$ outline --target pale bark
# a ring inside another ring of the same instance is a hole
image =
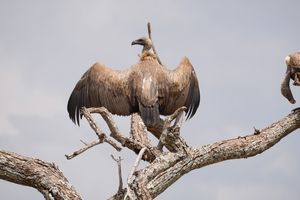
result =
[[[157,196],[182,176],[192,170],[201,168],[202,167],[219,162],[232,159],[240,159],[254,156],[263,152],[271,147],[281,140],[281,139],[300,127],[300,112],[298,111],[288,115],[284,118],[268,127],[261,130],[259,134],[252,134],[245,136],[218,142],[195,149],[191,148],[188,148],[187,154],[181,153],[169,153],[163,156],[162,159],[157,159],[150,165],[141,171],[140,176],[137,177],[137,180],[148,180],[146,186],[147,189],[153,198]]]
[[[68,181],[63,174],[54,163],[49,163],[44,161],[23,156],[8,151],[0,150],[0,179],[6,180],[17,184],[29,186],[35,188],[48,200],[61,200],[65,199],[74,200],[80,200],[81,198],[77,193],[72,185]]]
[[[136,199],[149,199],[149,197],[144,197],[141,191],[147,191],[151,198],[155,198],[185,174],[195,169],[198,169],[208,165],[231,159],[238,159],[250,157],[260,154],[274,145],[287,135],[300,127],[300,111],[297,110],[277,122],[270,125],[270,126],[260,130],[255,130],[252,134],[232,139],[222,141],[200,147],[195,149],[191,147],[187,147],[183,150],[178,152],[171,152],[165,153],[155,159],[150,165],[136,173],[135,181],[131,189],[136,192]],[[119,193],[108,199],[113,200],[123,199],[123,196]],[[124,189],[123,194],[126,193]]]
[[[120,133],[110,114],[104,110],[100,109],[104,118],[112,131],[110,136],[116,140],[113,145],[117,142],[139,154],[138,160],[144,156],[143,159],[149,162],[149,165],[142,169],[130,173],[130,179],[124,189],[119,188],[118,193],[108,199],[113,200],[117,200],[124,199],[125,195],[128,194],[127,190],[130,190],[130,199],[139,199],[146,200],[153,199],[163,192],[186,173],[209,165],[227,160],[245,158],[257,155],[270,148],[287,135],[300,127],[300,110],[296,110],[277,122],[267,127],[260,130],[255,129],[252,134],[244,136],[217,142],[197,148],[190,147],[179,134],[181,128],[168,127],[163,140],[160,141],[167,147],[168,151],[159,151],[156,147],[150,144],[144,132],[145,128],[139,122],[140,118],[135,115],[133,123],[140,127],[130,128],[137,132],[132,134],[134,138],[128,138]],[[55,165],[36,159],[28,158],[4,151],[0,151],[0,178],[12,182],[33,187],[37,189],[43,194],[46,199],[80,199],[80,197]],[[133,140],[139,135],[138,131],[143,131],[138,141]],[[139,151],[143,149],[144,153]]]

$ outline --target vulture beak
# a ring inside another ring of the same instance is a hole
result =
[[[140,44],[138,45],[143,45],[140,40],[136,40],[132,41],[131,45],[135,45]]]
[[[137,39],[132,42],[131,45],[136,45],[136,44],[144,46],[147,45],[149,45],[149,39],[145,37],[143,37],[138,39]]]

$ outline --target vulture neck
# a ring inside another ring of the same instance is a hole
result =
[[[157,60],[157,59],[156,55],[148,50],[146,51],[142,51],[142,55],[140,57],[140,61],[150,61]]]

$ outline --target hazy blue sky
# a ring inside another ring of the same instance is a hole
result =
[[[97,147],[70,161],[65,159],[64,154],[69,153],[81,147],[80,139],[91,141],[96,138],[85,121],[79,129],[69,120],[66,108],[67,101],[73,88],[80,77],[94,62],[98,61],[115,68],[123,69],[137,62],[140,48],[131,46],[131,41],[147,34],[146,25],[149,20],[152,24],[153,37],[158,52],[163,63],[171,68],[175,67],[183,56],[188,56],[195,68],[200,82],[201,96],[200,108],[194,118],[184,124],[182,134],[190,145],[195,147],[221,140],[253,133],[253,127],[263,128],[287,115],[295,107],[280,95],[280,84],[286,69],[284,59],[287,54],[300,50],[300,1],[293,0],[263,1],[259,0],[245,1],[232,0],[222,1],[156,1],[88,1],[70,0],[34,1],[0,0],[0,89],[1,93],[0,106],[0,148],[29,156],[56,163],[83,198],[88,200],[105,199],[116,192],[118,187],[117,167],[110,154],[121,155],[123,159],[123,175],[124,181],[136,156],[126,149],[119,153],[106,144]],[[299,186],[300,182],[299,131],[295,131],[270,150],[253,158],[224,162],[191,172],[178,181],[157,199],[175,199],[250,200],[281,199],[298,200],[300,196]],[[0,199],[44,199],[36,190],[0,180]],[[129,131],[129,118],[116,117],[121,129],[126,135]],[[296,100],[300,101],[299,88],[292,87]]]

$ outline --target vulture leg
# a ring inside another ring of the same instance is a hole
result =
[[[174,115],[175,113],[176,115],[175,121],[172,127],[171,128],[171,132],[175,131],[176,129],[180,129],[181,126],[183,122],[183,114],[186,109],[186,107],[182,107],[180,108],[176,111],[175,111]]]
[[[187,108],[183,106],[183,107],[178,108],[173,114],[167,117],[164,121],[163,129],[159,139],[159,142],[157,146],[158,150],[162,151],[164,145],[169,133],[175,133],[175,132],[179,133],[179,129],[178,132],[176,129],[178,129],[181,127],[183,119],[183,113]],[[174,119],[175,121],[173,126],[171,126],[171,123]]]

